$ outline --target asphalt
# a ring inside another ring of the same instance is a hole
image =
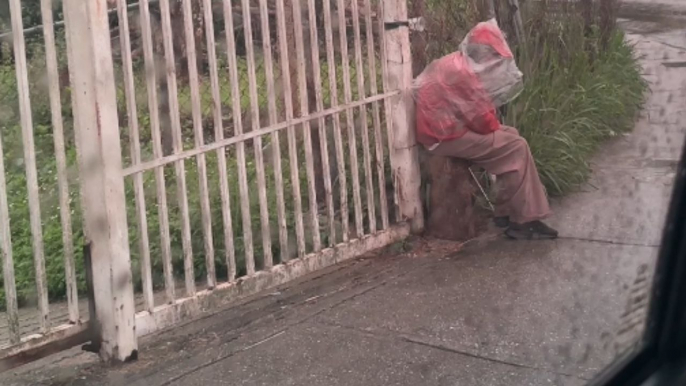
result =
[[[100,364],[94,356],[72,350],[0,376],[2,385],[221,385],[583,385],[639,339],[646,302],[642,296],[649,286],[686,125],[686,75],[686,23],[673,21],[685,7],[672,0],[659,3],[630,1],[636,15],[627,10],[620,22],[638,51],[652,92],[633,133],[612,140],[593,161],[593,177],[584,190],[554,204],[555,214],[550,223],[560,230],[562,238],[551,242],[514,242],[490,235],[459,249],[454,244],[415,239],[323,271],[203,318],[142,339],[139,361],[111,368]]]

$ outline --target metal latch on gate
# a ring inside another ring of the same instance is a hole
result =
[[[405,21],[393,21],[384,23],[385,30],[391,30],[396,29],[402,27],[408,27],[412,31],[421,32],[425,30],[425,25],[423,17],[415,17],[417,18],[412,18]]]

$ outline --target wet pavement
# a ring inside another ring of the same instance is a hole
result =
[[[686,105],[686,22],[672,22],[686,6],[679,7],[676,0],[661,0],[652,19],[624,13],[620,24],[637,48],[652,92],[634,132],[611,141],[593,161],[593,177],[584,190],[553,204],[556,212],[551,224],[558,227],[563,237],[555,242],[513,242],[489,235],[457,252],[455,244],[415,240],[326,270],[258,296],[216,314],[143,339],[137,363],[106,369],[91,355],[72,350],[0,377],[2,385],[42,384],[187,385],[583,385],[635,341],[641,333],[643,304],[632,305],[631,290],[645,291],[657,252],[665,213],[685,133],[686,113],[679,108]],[[644,17],[646,2],[628,2]]]

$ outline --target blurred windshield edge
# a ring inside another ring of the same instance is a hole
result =
[[[681,157],[664,230],[651,293],[648,318],[642,340],[631,350],[621,356],[600,374],[590,385],[597,386],[619,386],[686,385],[686,198],[686,146]]]

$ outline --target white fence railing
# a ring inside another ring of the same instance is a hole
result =
[[[39,170],[44,166],[37,162],[37,150],[35,141],[34,118],[35,110],[32,105],[30,75],[20,0],[9,1],[12,31],[13,63],[2,63],[4,68],[10,68],[15,71],[3,71],[2,77],[5,113],[3,117],[1,133],[6,152],[0,152],[0,245],[3,261],[3,288],[7,321],[6,330],[0,335],[8,341],[9,354],[31,346],[28,342],[45,342],[82,332],[86,325],[80,324],[69,187],[61,100],[55,34],[53,28],[53,10],[49,1],[41,1],[41,18],[46,28],[42,29],[44,45],[42,56],[45,73],[45,92],[48,96],[46,103],[49,116],[46,120],[51,127],[50,137],[54,145],[51,172],[55,174],[56,184],[50,184],[57,192],[57,200],[51,204],[57,205],[61,240],[52,238],[51,243],[59,243],[63,264],[64,296],[67,302],[67,315],[61,315],[56,326],[49,311],[49,295],[46,268],[46,243],[43,231],[45,221],[41,214],[46,212],[40,191],[47,188],[39,183]],[[28,326],[20,326],[20,319],[25,320],[25,313],[20,313],[18,298],[27,301],[18,296],[15,275],[15,257],[19,257],[18,266],[29,268],[23,270],[22,275],[32,275],[35,288],[30,297],[37,309],[34,320],[28,322]],[[22,223],[10,223],[15,219],[26,216],[24,209],[28,212],[30,232],[22,232]],[[20,156],[10,150],[14,145],[24,150]],[[12,164],[18,161],[24,166],[23,172]],[[31,262],[26,260],[29,250],[33,258]],[[54,261],[57,256],[49,253],[47,257]],[[25,196],[27,206],[21,205]],[[20,253],[14,253],[18,244]],[[48,145],[43,137],[42,146]],[[18,130],[22,136],[14,136]]]
[[[0,360],[75,336],[96,340],[102,357],[123,360],[136,355],[136,337],[168,326],[236,297],[256,292],[395,241],[423,227],[419,188],[419,174],[411,120],[412,101],[407,91],[412,80],[408,33],[405,0],[316,1],[312,0],[140,0],[134,9],[124,0],[63,0],[64,28],[56,40],[51,0],[41,0],[43,44],[32,44],[27,56],[20,0],[11,0],[14,60],[0,64],[16,73],[16,82],[7,87],[16,93],[29,217],[30,232],[20,232],[14,225],[15,200],[7,186],[16,186],[14,159],[0,153],[0,231],[8,342],[0,351]],[[91,300],[96,323],[87,324],[78,300],[84,274],[79,243],[86,245],[92,264],[93,286]],[[25,249],[19,261],[13,261],[13,240],[28,237],[32,240],[34,297],[27,296]],[[23,335],[19,316],[35,299],[38,334]],[[59,224],[42,221],[40,204],[50,199],[56,190]],[[67,309],[66,324],[52,328],[49,309]],[[47,80],[31,82],[42,67]],[[33,89],[47,87],[47,102]],[[55,141],[50,151],[44,149],[46,136]],[[36,111],[45,102],[49,119]],[[52,285],[64,276],[65,286]],[[116,20],[108,16],[116,5]],[[41,175],[54,172],[52,180]]]

